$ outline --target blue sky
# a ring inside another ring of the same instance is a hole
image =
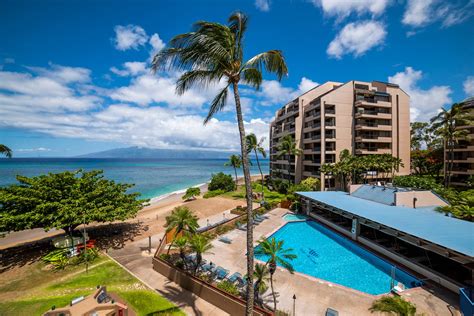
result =
[[[440,108],[474,94],[474,46],[472,39],[474,28],[474,0],[448,2],[439,0],[415,1],[378,0],[331,1],[327,0],[229,1],[38,1],[2,0],[0,6],[0,142],[9,145],[17,156],[70,156],[119,147],[138,146],[157,148],[202,148],[222,150],[237,150],[239,145],[231,99],[228,109],[205,127],[201,123],[217,87],[204,91],[194,89],[180,98],[173,93],[177,73],[150,74],[149,68],[150,56],[165,45],[174,35],[189,31],[193,22],[200,20],[224,22],[232,11],[241,10],[250,16],[250,24],[245,40],[246,57],[271,49],[283,49],[290,75],[278,83],[273,76],[266,76],[261,90],[256,92],[242,86],[246,128],[260,136],[268,136],[268,124],[277,108],[306,90],[323,81],[375,80],[396,82],[411,95],[412,120],[427,120]]]

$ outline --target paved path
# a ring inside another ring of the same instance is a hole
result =
[[[161,295],[180,307],[183,311],[189,315],[207,315],[212,316],[229,315],[211,304],[188,291],[183,289],[175,283],[170,281],[165,277],[152,269],[152,257],[156,249],[155,247],[148,254],[148,238],[146,238],[127,245],[121,249],[109,250],[108,253],[112,258],[122,265],[138,278],[151,288],[155,290]],[[156,235],[152,237],[152,246],[156,247],[162,235]]]

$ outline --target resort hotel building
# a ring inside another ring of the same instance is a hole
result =
[[[327,82],[316,87],[299,96],[278,110],[270,127],[270,175],[275,178],[288,179],[297,183],[308,177],[316,177],[322,179],[320,168],[322,164],[337,162],[341,151],[347,149],[354,155],[381,154],[389,154],[402,160],[404,166],[396,173],[400,175],[408,175],[410,171],[410,126],[409,97],[398,85],[376,81],[368,82],[350,81],[345,83],[335,82]],[[287,157],[278,157],[278,144],[285,135],[291,135],[295,141],[297,147],[303,151],[303,155]],[[326,181],[321,181],[322,189],[326,186],[334,187],[334,180],[329,177]],[[377,175],[373,174],[373,179],[377,179]]]
[[[474,126],[462,126],[469,130],[468,138],[460,140],[457,144],[454,144],[453,155],[452,159],[453,165],[451,176],[451,184],[459,186],[467,186],[467,181],[469,177],[474,176]],[[474,115],[474,97],[471,97],[461,102],[462,106],[466,109],[469,109]],[[451,160],[449,150],[445,150],[445,168],[448,163],[448,159]]]

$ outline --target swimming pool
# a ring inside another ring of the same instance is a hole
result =
[[[303,215],[298,214],[294,214],[288,213],[284,215],[283,218],[286,222],[298,221],[302,221],[307,220],[307,217]]]
[[[392,269],[393,265],[362,248],[348,239],[339,235],[325,227],[313,221],[288,222],[271,236],[284,241],[284,248],[292,248],[297,257],[292,262],[295,271],[374,295],[386,293],[390,291]],[[419,285],[420,281],[411,275],[398,268],[395,271],[395,283],[400,282],[409,288]],[[256,256],[256,258],[263,261],[268,259],[264,256]]]

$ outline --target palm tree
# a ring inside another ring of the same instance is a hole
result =
[[[244,62],[243,38],[247,28],[247,16],[239,11],[231,15],[228,20],[228,26],[218,23],[203,21],[196,22],[192,32],[175,36],[166,47],[155,55],[152,65],[154,71],[161,69],[171,69],[185,72],[178,80],[176,90],[178,94],[182,94],[192,87],[206,88],[212,84],[224,83],[225,85],[216,96],[211,103],[209,111],[204,123],[208,123],[214,115],[225,107],[229,90],[232,86],[235,103],[236,116],[239,130],[247,204],[247,217],[249,221],[247,228],[247,271],[248,277],[246,315],[253,315],[253,260],[254,255],[253,242],[252,207],[252,192],[248,157],[245,140],[245,130],[239,91],[239,86],[241,82],[258,90],[263,80],[262,71],[266,71],[277,75],[278,80],[287,75],[288,71],[282,52],[278,50],[272,50],[258,54]]]
[[[277,157],[280,158],[286,155],[288,160],[288,185],[292,184],[290,180],[291,176],[291,156],[298,156],[302,154],[302,150],[296,147],[296,143],[291,135],[285,135],[280,141],[277,148],[278,150]]]
[[[443,137],[444,141],[444,146],[445,152],[449,150],[448,157],[446,158],[447,164],[445,164],[444,183],[446,188],[450,185],[452,169],[454,162],[454,150],[455,144],[459,144],[459,140],[466,139],[469,133],[468,126],[473,124],[474,118],[470,112],[463,107],[462,104],[453,104],[451,109],[447,110],[443,108],[441,110],[436,116],[431,119],[432,127],[437,135]]]
[[[182,236],[177,238],[176,238],[174,242],[174,248],[179,250],[179,254],[182,261],[184,265],[185,269],[187,269],[186,259],[185,257],[185,253],[189,245],[188,244],[188,239],[186,236]]]
[[[6,156],[7,158],[11,158],[12,156],[12,150],[8,147],[6,145],[0,144],[0,154],[2,154]]]
[[[169,252],[176,238],[181,232],[185,232],[194,233],[199,226],[198,221],[197,223],[198,217],[194,215],[192,211],[188,208],[184,206],[175,207],[170,215],[166,217],[166,222],[164,226],[166,227],[166,234],[174,230],[173,238],[169,246],[167,253]]]
[[[273,283],[273,276],[276,270],[277,263],[278,264],[286,269],[291,273],[294,273],[294,268],[288,260],[294,260],[297,256],[291,252],[294,250],[291,248],[283,249],[284,241],[282,240],[277,241],[274,237],[270,239],[264,239],[260,244],[256,251],[256,255],[262,255],[268,257],[266,265],[270,266],[269,267],[270,277],[270,281],[272,293],[274,304],[274,311],[276,311],[276,307],[277,303]]]
[[[371,313],[376,312],[381,312],[393,314],[400,316],[414,316],[416,312],[416,306],[399,296],[385,296],[373,302],[371,307],[369,309]]]
[[[197,270],[200,265],[202,261],[202,254],[208,253],[211,248],[212,250],[213,246],[210,242],[209,238],[201,234],[194,234],[189,241],[189,246],[191,250],[192,251],[196,253],[196,265],[194,268],[194,274],[196,274]]]
[[[235,155],[235,154],[230,156],[229,161],[224,164],[226,166],[231,166],[234,168],[235,178],[235,182],[236,190],[238,186],[238,182],[237,169],[240,169],[242,164],[242,159],[240,155]]]
[[[266,265],[257,263],[254,270],[255,284],[254,289],[255,287],[255,298],[258,303],[260,300],[260,295],[264,293],[268,288],[267,282],[269,279],[268,274],[269,276],[269,271]]]
[[[249,154],[252,150],[254,152],[258,168],[261,175],[262,195],[262,200],[264,200],[264,178],[262,170],[260,164],[258,156],[258,152],[259,153],[261,154],[263,158],[266,158],[266,152],[263,146],[262,145],[265,139],[263,136],[258,142],[257,136],[253,133],[250,133],[250,134],[246,136],[246,140],[247,150]]]

